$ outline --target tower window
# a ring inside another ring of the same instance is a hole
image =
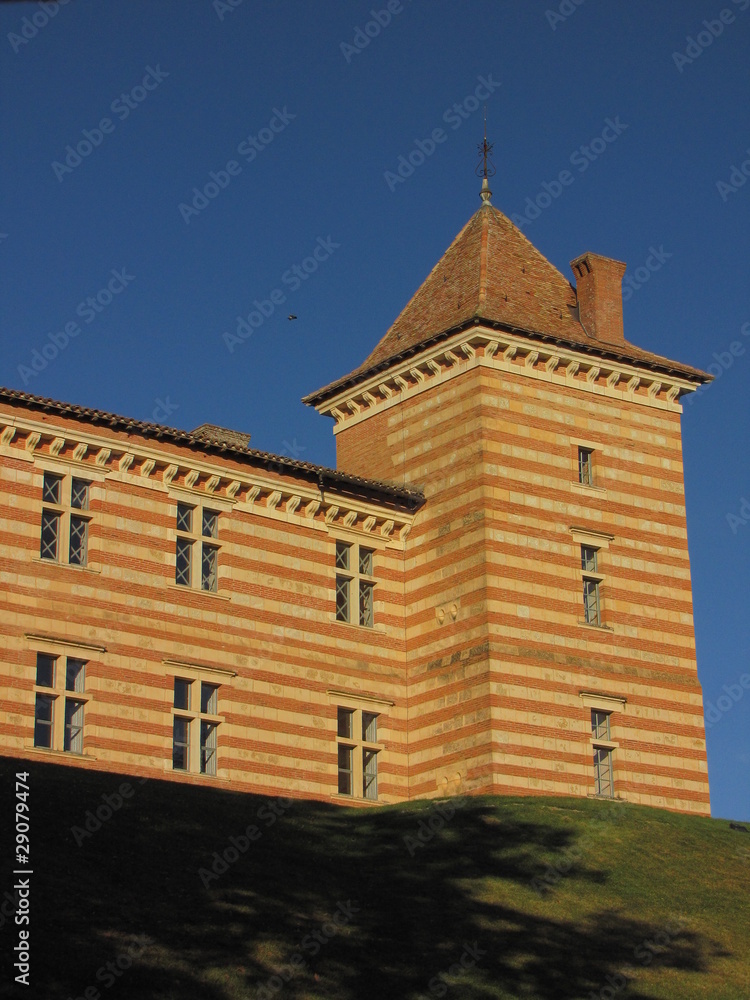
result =
[[[598,570],[598,549],[589,545],[581,545],[581,559],[583,598],[583,619],[585,623],[593,625],[601,625],[601,613],[600,584],[603,578]]]
[[[335,580],[336,620],[358,624],[365,627],[374,627],[374,589],[373,568],[374,550],[341,541],[336,541],[335,562],[336,575]]]
[[[610,718],[610,713],[601,710],[591,709],[591,722],[595,786],[595,792],[597,796],[606,797],[614,797],[613,759],[614,749],[611,745]]]
[[[581,485],[594,486],[593,467],[593,450],[585,447],[578,447],[578,480]]]
[[[381,749],[377,742],[378,722],[378,714],[366,711],[338,706],[337,716],[338,794],[373,800],[378,800],[378,758]]]

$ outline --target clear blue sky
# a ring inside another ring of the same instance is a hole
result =
[[[620,259],[647,280],[625,295],[625,336],[642,347],[721,374],[684,412],[683,434],[699,672],[706,703],[723,705],[707,735],[713,814],[750,820],[750,693],[738,680],[750,672],[748,611],[750,536],[749,414],[750,320],[747,267],[750,251],[750,137],[750,0],[630,0],[629,4],[485,0],[403,0],[373,24],[386,2],[258,0],[71,0],[50,17],[38,3],[0,3],[2,343],[0,384],[187,429],[207,420],[249,432],[256,447],[330,465],[336,464],[330,423],[299,403],[303,395],[360,364],[479,203],[475,164],[483,117],[472,96],[484,78],[490,138],[495,144],[494,204],[510,216],[519,215],[565,169],[574,177],[523,231],[568,278],[569,261],[587,249]],[[223,340],[258,299],[274,310],[231,354]],[[445,137],[403,183],[387,177],[437,128]],[[45,366],[36,354],[68,325],[79,332]],[[321,262],[303,281],[292,270],[317,248]],[[217,173],[216,197],[190,204]],[[608,118],[619,125],[613,142],[599,142]]]

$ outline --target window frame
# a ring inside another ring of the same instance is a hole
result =
[[[583,706],[586,711],[589,736],[589,745],[593,767],[594,797],[610,799],[623,797],[616,790],[616,753],[619,749],[619,743],[613,738],[620,714],[626,711],[627,701],[625,697],[592,692],[581,691],[580,696]]]
[[[336,622],[367,628],[374,628],[374,612],[376,580],[375,575],[375,562],[376,548],[353,540],[338,538],[335,542],[335,555],[334,562],[335,572],[334,599],[335,607],[334,614]],[[352,620],[356,613],[356,621]]]
[[[219,594],[219,556],[222,545],[219,536],[221,514],[225,512],[218,506],[210,502],[204,504],[202,497],[175,498],[176,507],[174,524],[175,540],[174,584],[178,587],[210,594]],[[207,516],[213,516],[212,533],[205,533]],[[183,527],[185,511],[190,513],[189,528]],[[182,555],[184,569],[179,568]]]
[[[615,540],[613,535],[592,531],[583,527],[571,526],[570,530],[577,555],[577,575],[579,592],[578,606],[582,611],[582,615],[579,619],[579,625],[591,628],[598,628],[612,631],[611,626],[605,623],[605,583],[608,577],[602,570],[601,560],[607,557],[610,543]],[[586,554],[591,554],[593,560]]]
[[[602,611],[600,586],[605,577],[600,573],[599,560],[600,548],[588,542],[580,543],[582,592],[583,602],[583,623],[591,626],[602,627]]]
[[[599,798],[611,799],[615,797],[614,774],[614,749],[594,743],[593,750],[595,796]]]
[[[219,728],[225,720],[219,713],[219,689],[223,686],[223,682],[204,676],[196,676],[192,671],[188,673],[178,672],[169,675],[172,679],[172,705],[171,709],[172,727],[172,771],[217,777],[219,772],[218,759],[218,744]],[[178,686],[187,693],[186,707],[178,706]],[[184,725],[185,739],[177,740],[178,723]],[[175,762],[179,747],[186,766],[177,766]],[[208,700],[204,702],[204,695],[209,692]],[[210,710],[204,712],[204,703]]]
[[[336,704],[336,748],[337,770],[337,796],[366,801],[378,801],[379,756],[384,747],[378,738],[378,724],[383,712],[374,711],[373,707],[361,708],[350,702]],[[343,734],[341,722],[345,717],[349,724]],[[342,767],[342,759],[348,765]],[[370,722],[365,725],[366,717]]]
[[[90,534],[94,517],[91,511],[92,488],[97,480],[87,470],[70,469],[66,471],[56,467],[41,467],[42,483],[39,545],[39,559],[46,563],[71,566],[81,569],[90,568]],[[45,529],[54,524],[54,555],[49,554],[52,545],[45,543]],[[57,489],[54,495],[48,495],[48,483],[51,479],[56,481]],[[82,503],[76,493],[76,486],[84,487]]]
[[[595,487],[596,485],[594,478],[594,459],[595,449],[582,445],[578,445],[578,483],[583,486],[590,487]]]
[[[86,708],[92,697],[88,685],[89,666],[90,660],[69,650],[52,652],[46,649],[35,649],[35,672],[33,688],[34,698],[34,718],[33,747],[38,750],[59,752],[85,756],[85,728]],[[40,667],[44,661],[48,661],[51,668],[50,683],[40,683]],[[38,742],[38,726],[48,727],[49,743]],[[39,706],[51,704],[50,720],[39,719]],[[78,666],[70,687],[71,665]],[[71,713],[77,713],[77,718],[73,720]],[[75,736],[70,735],[75,727]]]

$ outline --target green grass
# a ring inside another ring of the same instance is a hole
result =
[[[440,819],[433,803],[351,810],[306,800],[276,804],[255,796],[71,768],[1,759],[0,764],[0,845],[4,877],[13,866],[11,835],[14,772],[28,770],[31,789],[31,988],[16,986],[9,970],[0,983],[0,996],[72,998],[131,1000],[247,1000],[272,996],[313,1000],[409,1000],[446,996],[466,1000],[586,1000],[590,998],[746,1000],[750,993],[750,833],[731,830],[727,821],[693,818],[638,806],[568,798],[485,797],[465,799],[452,817]],[[126,780],[134,792],[97,832],[83,839],[72,831]],[[199,872],[210,869],[214,852],[221,853],[251,825],[259,834],[219,878],[202,881]],[[18,930],[6,919],[0,929],[0,959],[9,965]],[[130,949],[138,957],[117,977],[105,967]],[[438,830],[420,847],[417,834],[431,818]]]

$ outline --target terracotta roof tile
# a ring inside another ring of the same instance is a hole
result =
[[[627,361],[660,367],[688,377],[709,378],[703,372],[641,349],[625,341],[615,346],[596,339],[585,331],[579,319],[576,291],[572,284],[549,262],[502,212],[490,205],[483,205],[466,224],[382,339],[362,364],[348,375],[305,397],[304,402],[314,403],[347,384],[355,384],[377,369],[383,370],[406,354],[464,326],[483,322],[535,338],[551,339],[574,347],[581,346]]]
[[[360,477],[323,466],[248,448],[249,435],[231,431],[211,424],[202,425],[192,433],[160,424],[141,421],[100,410],[67,403],[0,386],[0,403],[49,413],[95,425],[105,425],[115,430],[211,452],[218,452],[256,467],[260,467],[324,485],[326,489],[348,494],[376,495],[381,501],[414,509],[424,503],[424,494],[417,489]]]
[[[229,429],[210,423],[204,423],[190,432],[196,439],[204,440],[208,443],[221,445],[226,444],[235,449],[244,450],[248,448],[251,438],[250,434]]]

